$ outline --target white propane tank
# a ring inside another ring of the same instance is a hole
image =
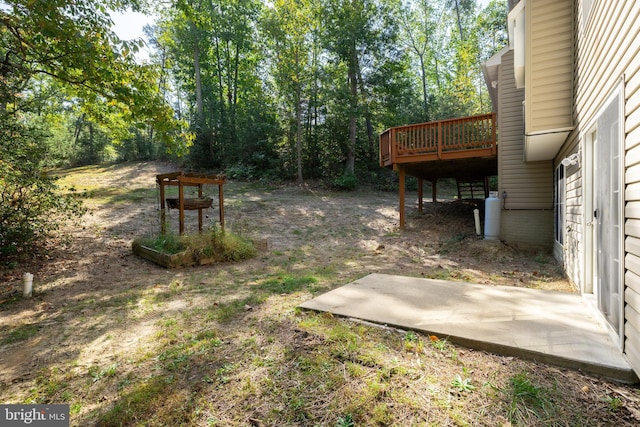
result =
[[[494,191],[490,191],[488,197],[485,201],[485,221],[484,228],[485,240],[498,240],[500,232],[500,219],[501,203],[498,197],[498,192]]]

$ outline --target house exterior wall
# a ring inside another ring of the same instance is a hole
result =
[[[525,132],[529,134],[570,128],[573,124],[572,115],[573,88],[572,57],[566,53],[572,51],[573,39],[572,23],[573,19],[573,6],[571,0],[536,0],[527,2],[525,10],[526,20],[526,36],[527,40],[525,84],[527,93],[526,99]]]
[[[554,161],[556,166],[567,155],[573,152],[580,152],[583,160],[587,132],[608,98],[622,82],[624,127],[624,316],[624,351],[636,373],[640,373],[640,2],[630,1],[601,1],[587,2],[575,0],[575,17],[573,27],[575,32],[574,79],[574,105],[573,114],[576,127]],[[566,215],[567,229],[562,252],[566,272],[574,283],[582,284],[587,274],[585,256],[591,249],[587,247],[588,217],[585,213],[588,209],[583,192],[587,171],[574,168],[567,171]]]
[[[566,198],[564,225],[563,234],[564,232],[563,242],[559,250],[555,255],[562,263],[567,275],[577,289],[583,289],[584,256],[585,252],[582,244],[583,240],[582,236],[583,232],[583,191],[582,170],[576,166],[565,168],[566,191],[565,200]],[[571,151],[559,156],[561,159],[576,152],[574,143]]]
[[[506,192],[507,197],[503,201],[503,208],[501,212],[501,226],[500,235],[501,239],[510,242],[550,248],[553,234],[553,166],[551,161],[524,163],[524,127],[523,112],[524,90],[516,88],[513,67],[513,50],[503,55],[499,72],[498,107],[498,125],[500,131],[498,149],[499,194]]]

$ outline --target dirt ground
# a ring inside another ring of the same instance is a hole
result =
[[[424,213],[418,213],[415,205],[416,195],[409,193],[406,230],[398,230],[397,194],[366,190],[338,193],[313,185],[268,185],[231,181],[225,187],[225,216],[227,228],[253,238],[266,239],[269,248],[253,260],[236,265],[167,270],[136,257],[131,251],[131,241],[138,236],[155,234],[159,228],[158,198],[154,180],[156,174],[176,170],[171,164],[150,162],[88,168],[74,171],[71,182],[63,175],[62,182],[85,196],[90,212],[72,231],[72,239],[29,264],[20,264],[17,268],[0,271],[0,401],[16,403],[39,399],[34,394],[43,375],[60,375],[60,369],[69,377],[86,374],[94,366],[108,366],[129,353],[142,354],[153,346],[159,320],[168,314],[211,304],[206,295],[189,288],[189,298],[173,298],[153,308],[132,297],[137,292],[148,292],[179,288],[184,283],[206,284],[209,274],[224,275],[229,283],[251,282],[256,272],[272,269],[270,257],[278,258],[292,271],[308,269],[325,270],[329,279],[322,287],[331,289],[373,272],[463,281],[492,285],[518,286],[571,292],[575,291],[549,253],[512,247],[499,242],[488,242],[475,235],[472,211],[474,202],[443,201],[425,204]],[[626,397],[625,412],[619,420],[640,423],[638,394],[635,388],[569,374],[563,381],[576,381],[576,388],[593,387],[595,382]],[[116,392],[106,391],[96,402],[84,402],[78,416],[83,416],[115,399]],[[21,276],[26,271],[34,273],[34,298],[21,299]],[[70,395],[52,394],[58,402],[77,399],[82,390],[70,389]],[[217,220],[217,191],[213,189],[214,207],[206,212],[206,221]],[[177,212],[169,212],[168,222],[173,229],[177,228]],[[189,230],[196,228],[193,213],[187,212]],[[221,301],[232,296],[231,290],[218,296]],[[290,310],[296,300],[284,302]],[[17,336],[15,331],[24,331],[26,338]],[[118,310],[128,306],[127,315]]]

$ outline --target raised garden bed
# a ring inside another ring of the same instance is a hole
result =
[[[200,252],[189,249],[177,253],[171,254],[134,242],[132,246],[133,253],[145,259],[154,263],[170,269],[206,265],[226,261],[221,259],[220,255],[215,255],[208,256]],[[261,240],[252,240],[254,248],[259,251],[263,251],[268,249],[268,241],[263,239]]]
[[[186,251],[174,254],[168,254],[146,246],[140,245],[133,245],[133,253],[145,259],[167,268],[177,268],[197,265],[201,265],[198,260],[194,260],[193,253]]]

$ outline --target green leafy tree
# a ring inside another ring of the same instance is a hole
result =
[[[358,119],[364,119],[366,125],[365,130],[366,137],[369,142],[369,152],[372,157],[375,150],[373,132],[373,125],[371,121],[371,111],[369,107],[370,97],[368,90],[368,77],[385,62],[386,57],[395,61],[395,43],[397,8],[396,2],[381,2],[373,0],[327,0],[325,7],[323,27],[327,51],[343,64],[346,70],[346,86],[342,88],[346,101],[348,122],[348,143],[345,155],[345,174],[354,175],[358,136]]]
[[[434,74],[431,65],[434,61],[434,55],[435,51],[433,42],[439,22],[439,15],[433,4],[428,0],[418,0],[408,2],[403,5],[402,14],[403,41],[407,48],[417,59],[421,86],[422,98],[422,121],[430,121],[430,103],[432,88],[429,76]]]
[[[485,8],[478,14],[476,22],[478,29],[478,39],[480,50],[480,60],[485,61],[501,49],[508,44],[507,19],[508,9],[507,4],[507,0],[491,0]]]
[[[267,9],[263,21],[263,27],[265,32],[270,35],[270,50],[272,54],[273,66],[271,72],[285,112],[285,123],[293,123],[293,132],[285,133],[293,136],[295,151],[296,177],[300,184],[303,180],[303,124],[304,103],[312,84],[311,80],[313,76],[310,72],[310,64],[313,60],[310,34],[314,31],[314,19],[317,15],[310,1],[276,0],[271,8]]]
[[[155,69],[149,66],[137,66],[133,56],[141,42],[124,42],[119,40],[111,30],[110,10],[139,9],[140,4],[135,0],[72,1],[60,0],[37,1],[27,0],[5,0],[0,10],[0,195],[2,203],[0,218],[0,244],[4,252],[15,252],[30,248],[34,242],[46,240],[50,233],[59,228],[63,219],[76,216],[79,208],[72,198],[59,195],[54,180],[42,171],[48,155],[47,145],[48,129],[39,128],[33,117],[41,117],[48,100],[37,86],[40,82],[55,81],[65,94],[93,107],[85,109],[85,114],[98,124],[116,111],[132,123],[154,123],[157,138],[175,152],[184,152],[190,140],[183,133],[170,108],[159,95],[156,84],[157,76]]]
[[[240,124],[244,119],[239,115],[255,97],[260,97],[261,84],[258,75],[258,61],[261,56],[256,46],[257,21],[262,3],[255,0],[245,0],[185,1],[181,0],[163,11],[154,38],[163,51],[163,57],[173,64],[171,70],[176,82],[175,97],[183,101],[180,107],[181,115],[190,122],[196,136],[195,145],[189,156],[194,165],[208,168],[220,166],[246,156],[245,142]]]

